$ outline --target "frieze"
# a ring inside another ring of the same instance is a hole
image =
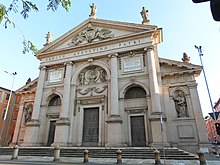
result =
[[[180,76],[167,76],[162,78],[163,85],[164,84],[173,84],[180,83],[184,83],[192,81],[192,78],[188,75],[182,75]]]
[[[64,59],[72,57],[77,56],[87,55],[93,53],[97,53],[105,51],[108,51],[119,48],[125,48],[125,47],[137,45],[142,44],[147,42],[147,41],[146,37],[145,39],[140,39],[127,41],[114,44],[112,44],[104,46],[94,48],[86,49],[80,51],[76,51],[72,53],[68,54],[55,56],[51,57],[44,58],[43,57],[42,62],[46,62],[58,60]]]

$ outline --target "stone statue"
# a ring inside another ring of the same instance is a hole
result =
[[[100,82],[105,82],[106,80],[106,75],[104,69],[101,68],[99,71],[100,73]]]
[[[47,33],[45,39],[46,37],[46,44],[45,42],[44,46],[48,45],[51,41],[52,38],[54,37],[53,34],[52,34],[49,32]]]
[[[183,53],[183,56],[182,61],[185,63],[189,63],[190,61],[190,57],[185,53]]]
[[[174,98],[175,106],[176,104],[177,117],[181,118],[182,117],[187,117],[186,103],[185,98],[182,92],[183,91],[177,91],[177,94]]]
[[[32,112],[32,108],[30,107],[26,108],[25,107],[24,113],[25,123],[29,122],[31,120]]]
[[[85,73],[83,72],[81,72],[79,76],[79,81],[80,85],[84,85],[85,81]]]
[[[91,6],[90,4],[91,12],[89,16],[91,17],[89,18],[96,18],[96,9],[97,9],[95,4],[93,2]]]
[[[27,78],[29,79],[27,80],[26,85],[30,83],[31,82],[31,78]]]
[[[140,13],[143,19],[142,24],[147,23],[145,22],[149,22],[148,15],[148,10],[145,9],[145,7],[142,7],[142,11]]]

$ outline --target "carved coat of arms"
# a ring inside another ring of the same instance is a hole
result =
[[[95,40],[103,40],[105,39],[114,37],[114,34],[110,34],[113,32],[108,29],[102,28],[104,29],[98,29],[94,27],[93,28],[91,24],[90,23],[87,27],[87,29],[76,35],[71,41],[71,43],[75,45],[79,45],[81,43],[85,42],[90,43],[94,41]]]

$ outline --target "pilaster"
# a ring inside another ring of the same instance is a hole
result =
[[[149,119],[151,124],[152,136],[152,143],[151,145],[156,146],[167,145],[165,146],[170,145],[167,143],[166,128],[164,123],[166,120],[166,118],[163,113],[161,107],[160,93],[158,79],[158,75],[156,67],[156,58],[153,45],[150,47],[146,48],[145,51],[147,58],[147,62],[149,78],[149,82],[151,99],[151,109]]]
[[[70,63],[65,63],[66,70],[65,75],[64,82],[63,97],[62,108],[60,114],[60,116],[56,123],[56,127],[54,143],[53,142],[52,146],[67,146],[68,142],[69,132],[70,121],[69,120],[70,99],[71,87],[71,78],[73,66],[73,62],[68,62]]]
[[[111,59],[111,75],[110,94],[110,116],[106,122],[108,123],[107,138],[107,143],[104,145],[109,147],[116,146],[122,146],[122,120],[120,116],[119,108],[119,104],[118,81],[118,66],[117,59],[118,53],[110,55],[109,56]]]
[[[38,144],[38,135],[40,124],[40,120],[41,104],[43,96],[43,90],[45,82],[46,74],[46,66],[42,66],[41,68],[40,66],[40,71],[38,79],[37,89],[35,97],[33,110],[31,120],[26,125],[26,129],[25,131],[24,142],[20,145],[25,146],[38,146],[42,144]]]
[[[19,138],[20,130],[22,122],[23,116],[24,107],[25,103],[23,101],[19,103],[19,109],[17,117],[15,129],[12,141],[12,144],[10,145],[14,146],[19,144],[18,141],[19,143]]]
[[[194,84],[188,85],[191,97],[192,105],[193,110],[196,124],[197,128],[197,131],[199,140],[199,144],[203,144],[207,145],[208,143],[208,138],[207,133],[205,127],[204,121],[202,113],[201,106],[199,99],[199,97],[197,89],[197,85],[196,83]]]

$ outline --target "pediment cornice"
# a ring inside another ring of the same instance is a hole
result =
[[[162,77],[178,75],[186,74],[189,73],[187,74],[192,74],[192,72],[195,76],[195,77],[199,76],[202,70],[202,66],[189,63],[180,62],[180,61],[171,60],[163,58],[159,58],[160,67],[161,66],[170,66],[178,68],[182,69],[181,70],[168,72],[164,73],[161,74]]]
[[[161,39],[160,37],[162,29],[156,26],[152,25],[145,25],[132,23],[122,22],[107,20],[97,19],[93,19],[89,18],[74,28],[63,35],[52,42],[46,45],[42,48],[37,56],[37,58],[41,60],[46,55],[50,55],[56,53],[56,54],[63,53],[67,53],[73,50],[77,50],[82,49],[89,47],[95,47],[95,45],[103,45],[130,39],[145,37],[152,35],[153,37],[158,36],[159,40]]]

